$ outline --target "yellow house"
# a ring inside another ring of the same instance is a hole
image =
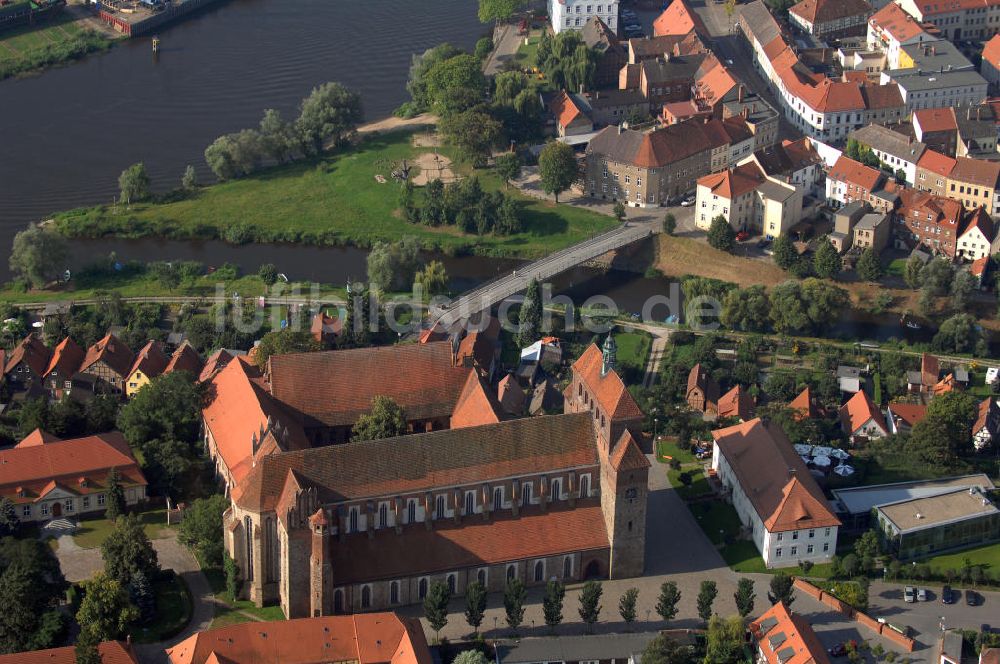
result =
[[[162,349],[160,341],[150,341],[137,353],[136,358],[127,376],[125,384],[125,390],[127,397],[131,398],[145,385],[153,378],[163,373],[169,361]]]

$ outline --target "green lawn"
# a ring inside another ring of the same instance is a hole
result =
[[[886,274],[892,276],[903,277],[904,275],[907,259],[903,258],[896,258],[889,263],[886,270]]]
[[[398,189],[389,175],[396,164],[435,149],[413,147],[410,132],[400,132],[369,138],[359,146],[318,159],[268,169],[252,176],[207,187],[191,197],[170,202],[137,204],[130,208],[106,206],[75,210],[55,215],[58,226],[65,234],[93,237],[108,235],[135,237],[145,235],[167,236],[179,239],[225,237],[228,229],[243,229],[254,241],[282,241],[321,244],[352,244],[365,247],[378,240],[394,241],[407,234],[417,237],[425,248],[452,252],[471,251],[483,255],[537,257],[616,227],[616,221],[610,216],[510,193],[520,201],[524,232],[509,236],[480,236],[465,234],[451,226],[436,228],[406,222],[397,213]],[[477,171],[484,190],[496,190],[503,185],[491,171]],[[378,173],[389,180],[384,184],[375,180]],[[448,156],[451,150],[438,147],[437,152]],[[469,169],[456,165],[460,173]]]
[[[257,607],[251,602],[247,600],[240,600],[232,601],[225,589],[225,578],[221,569],[214,567],[207,567],[203,565],[202,570],[208,581],[216,601],[215,617],[211,625],[213,628],[250,621],[256,618],[263,621],[285,620],[280,606],[276,605]]]
[[[753,542],[746,540],[738,540],[722,547],[721,553],[728,566],[736,572],[743,573],[775,574],[782,571],[794,576],[802,576],[801,570],[797,567],[768,569],[765,565],[763,559]],[[811,578],[828,579],[832,574],[832,565],[828,563],[815,565],[811,568],[807,576]]]
[[[111,521],[105,518],[97,519],[84,519],[80,521],[78,530],[73,534],[73,539],[78,546],[89,549],[98,548],[113,529],[113,525]],[[167,536],[169,530],[175,527],[166,525],[166,514],[165,509],[154,509],[136,514],[145,532],[150,539],[154,539]]]
[[[190,621],[193,608],[193,601],[184,581],[171,570],[164,573],[162,577],[154,583],[154,590],[156,598],[157,616],[150,625],[135,628],[131,635],[138,643],[151,643],[163,640],[179,633]]]
[[[672,469],[668,470],[668,479],[673,487],[684,500],[688,501],[711,493],[711,488],[702,468],[698,467],[696,468],[683,468],[679,470]],[[685,472],[691,475],[691,485],[685,486],[680,479],[680,475]]]
[[[665,457],[669,456],[683,464],[687,464],[697,462],[694,454],[689,449],[682,449],[677,445],[676,440],[666,439],[662,439],[657,443],[658,447],[657,453],[658,457]]]
[[[617,361],[623,367],[629,367],[644,373],[652,342],[649,334],[642,332],[630,332],[617,333],[614,338],[617,345]]]
[[[983,565],[988,572],[995,574],[1000,567],[1000,542],[975,548],[927,558],[917,562],[928,564],[936,573],[942,573],[948,569],[961,570],[967,558],[972,565]]]
[[[739,535],[741,524],[735,509],[730,505],[720,500],[715,500],[688,504],[689,508],[699,525],[714,544],[721,545],[728,539],[733,540]]]

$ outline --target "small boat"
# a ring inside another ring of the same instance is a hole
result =
[[[916,330],[921,329],[921,325],[911,320],[905,323],[906,327],[912,329]]]
[[[922,326],[910,317],[910,316],[908,311],[903,313],[900,319],[900,323],[906,327],[910,329],[919,330]]]

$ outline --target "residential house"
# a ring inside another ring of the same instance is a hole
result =
[[[136,354],[135,359],[131,367],[127,372],[125,392],[129,398],[133,397],[142,387],[148,384],[151,380],[164,372],[170,360],[164,353],[159,341],[151,340]]]
[[[341,333],[343,325],[343,321],[339,315],[332,316],[324,311],[319,311],[313,317],[310,324],[310,334],[315,341],[325,346],[329,346],[335,343],[336,339]]]
[[[756,230],[769,237],[777,237],[796,224],[802,218],[802,193],[793,186],[766,176],[755,162],[750,161],[733,169],[705,176],[698,180],[696,194],[696,225],[700,228],[707,230],[715,217],[722,216],[735,230]]]
[[[74,645],[56,648],[0,655],[0,664],[77,664],[76,649]],[[101,664],[139,664],[139,658],[129,642],[117,641],[106,641],[98,644],[97,648]]]
[[[690,369],[686,393],[686,401],[690,409],[704,413],[718,413],[719,389],[718,384],[700,363]]]
[[[995,196],[998,181],[1000,181],[1000,162],[988,161],[957,156],[955,165],[947,177],[946,183],[948,188],[944,195],[960,202],[968,210],[973,210],[979,207],[984,207],[991,214],[1000,214],[1000,199]]]
[[[861,145],[870,148],[873,152],[889,170],[895,172],[902,171],[905,175],[905,182],[912,185],[916,180],[916,173],[917,165],[926,148],[923,143],[917,142],[910,136],[879,125],[868,125],[852,132],[848,137],[854,139]]]
[[[228,365],[234,358],[247,355],[245,351],[226,349],[222,348],[215,351],[211,354],[205,362],[201,371],[198,375],[198,382],[204,383],[212,379]]]
[[[34,385],[41,385],[50,360],[51,354],[49,350],[39,338],[33,334],[29,334],[5,356],[4,377],[8,385],[15,390],[24,390]]]
[[[627,43],[627,64],[637,64],[645,60],[652,60],[674,56],[688,55],[709,52],[704,43],[694,31],[684,34],[677,34],[629,39]]]
[[[867,43],[869,49],[880,51],[886,55],[886,69],[899,69],[903,47],[937,39],[938,37],[927,32],[926,27],[905,11],[896,2],[889,2],[871,16],[868,22]]]
[[[854,236],[853,229],[860,219],[871,211],[871,206],[866,202],[859,199],[850,202],[837,209],[834,213],[834,230],[828,236],[831,243],[840,254],[851,248]]]
[[[958,126],[954,109],[950,107],[914,110],[912,114],[912,126],[917,140],[925,145],[927,150],[932,150],[947,156],[954,157],[956,153],[958,130]]]
[[[891,226],[889,215],[881,213],[870,213],[863,216],[854,227],[853,234],[853,246],[862,251],[871,247],[875,252],[880,254],[890,244]]]
[[[887,415],[886,420],[890,434],[901,434],[911,432],[914,426],[926,416],[927,408],[927,404],[901,403],[890,403],[887,408]]]
[[[315,664],[321,662],[349,662],[353,664],[430,664],[434,661],[419,620],[415,618],[403,618],[394,612],[366,613],[353,616],[319,616],[282,621],[250,622],[209,629],[196,633],[166,650],[167,661],[171,664]]]
[[[736,98],[722,99],[722,119],[741,117],[754,137],[753,150],[759,150],[774,145],[778,142],[779,113],[765,100],[755,92],[750,91],[744,85],[739,85],[737,89]]]
[[[83,385],[93,394],[105,393],[122,394],[125,390],[125,386],[134,358],[132,351],[111,332],[88,348],[82,363],[73,379],[75,383]]]
[[[649,103],[640,90],[636,89],[621,90],[615,89],[606,89],[572,95],[574,100],[592,122],[595,128],[611,125],[620,125],[632,117],[646,115],[649,111]]]
[[[718,399],[718,414],[719,418],[734,418],[744,422],[753,418],[754,410],[754,401],[748,390],[736,385],[725,394]]]
[[[826,410],[820,401],[818,397],[813,394],[811,389],[808,385],[788,404],[788,408],[793,412],[793,416],[796,420],[811,419],[819,419],[826,417]]]
[[[970,157],[980,159],[993,159],[997,157],[997,128],[1000,117],[994,104],[988,103],[973,105],[968,105],[964,109],[952,110],[956,115],[956,122],[958,129],[957,136],[956,157]]]
[[[984,208],[980,207],[969,215],[958,237],[956,253],[956,257],[964,260],[975,261],[990,257],[994,252],[994,244],[996,240],[996,231],[994,221]]]
[[[816,563],[828,562],[835,553],[840,522],[830,509],[821,489],[783,431],[777,424],[757,419],[714,431],[712,468],[728,494],[743,526],[762,555],[767,568],[794,566],[804,561]]]
[[[987,277],[990,271],[991,258],[985,256],[973,261],[969,267],[970,274],[976,279],[977,286],[982,290],[987,289],[989,282]]]
[[[288,618],[377,610],[422,602],[434,582],[446,583],[458,595],[474,580],[496,592],[513,578],[538,588],[554,577],[574,582],[595,576],[623,578],[643,574],[649,462],[638,444],[643,415],[614,369],[615,355],[592,344],[572,366],[562,414],[507,420],[347,445],[325,445],[326,435],[305,436],[301,424],[320,416],[327,422],[346,421],[365,411],[372,392],[396,398],[410,417],[425,418],[452,411],[461,400],[481,410],[483,400],[470,400],[468,389],[479,381],[474,367],[457,392],[452,389],[451,343],[431,343],[270,357],[268,388],[246,373],[245,362],[236,360],[214,379],[215,402],[230,403],[233,409],[210,403],[204,416],[215,440],[208,449],[225,450],[231,504],[224,516],[225,549],[244,573],[242,595],[259,604],[276,601]],[[392,456],[392,464],[371,464],[384,455]],[[352,382],[337,381],[339,375],[353,375]]]
[[[982,53],[982,58],[980,68],[980,73],[988,82],[992,93],[997,93],[1000,89],[1000,35],[995,35],[983,46]]]
[[[872,6],[865,0],[802,0],[788,9],[789,22],[804,32],[822,39],[833,39],[866,34],[868,17],[872,14]]]
[[[913,394],[926,393],[931,393],[935,385],[939,382],[940,368],[940,364],[938,358],[928,353],[923,353],[921,357],[921,365],[919,371],[911,371],[907,372],[907,388],[909,392]]]
[[[920,2],[916,0],[898,0],[900,7],[919,21],[940,31],[942,37],[953,41],[974,39],[979,40],[988,39],[1000,29],[1000,4],[990,0],[955,0],[951,2],[939,3]]]
[[[917,179],[915,183],[916,189],[931,193],[937,196],[946,196],[948,192],[948,179],[956,164],[956,159],[928,148],[917,163]]]
[[[644,60],[637,64],[624,66],[619,75],[619,89],[638,89],[647,100],[650,110],[655,111],[661,108],[663,104],[690,100],[692,96],[692,88],[704,63],[714,61],[716,57],[709,53],[694,53],[689,55],[670,56],[649,60]]]
[[[974,424],[972,430],[973,443],[977,452],[982,451],[991,446],[1000,429],[1000,408],[995,397],[988,397],[979,403],[977,419]]]
[[[596,70],[594,76],[594,87],[599,88],[616,87],[620,70],[628,61],[627,47],[620,41],[615,30],[611,29],[599,16],[595,15],[587,21],[581,31],[581,37],[586,45],[596,53]]]
[[[794,614],[782,601],[772,606],[757,619],[750,623],[749,630],[756,643],[757,656],[754,660],[761,664],[829,664],[830,660],[825,649],[806,618]]]
[[[67,337],[58,344],[54,350],[44,375],[44,381],[53,399],[59,400],[64,396],[72,393],[73,384],[72,380],[82,363],[86,353],[71,337]]]
[[[794,141],[784,140],[780,143],[758,149],[740,164],[752,160],[768,178],[792,185],[805,197],[814,193],[824,174],[824,162],[807,137]]]
[[[842,155],[827,174],[826,187],[826,198],[832,205],[841,206],[856,201],[871,202],[871,193],[878,188],[885,176],[878,170],[864,165],[846,156]]]
[[[693,32],[701,37],[708,37],[710,33],[700,16],[685,0],[672,0],[663,12],[653,21],[653,33],[656,37],[677,35],[685,36]]]
[[[565,30],[582,30],[591,17],[597,17],[612,31],[618,31],[619,0],[548,0],[548,14],[553,32],[557,34]]]
[[[127,506],[145,502],[147,482],[123,436],[117,431],[73,439],[63,440],[37,429],[12,448],[0,451],[0,495],[12,501],[18,519],[23,522],[39,522],[63,516],[76,516],[104,512],[108,478],[113,468],[118,471]]]
[[[988,83],[975,69],[971,62],[950,42],[938,39],[900,46],[898,64],[887,67],[880,74],[881,84],[897,84],[908,111],[950,106],[965,107],[981,104],[988,96]]]
[[[204,367],[204,363],[201,357],[191,344],[185,340],[175,350],[171,355],[170,359],[163,373],[167,374],[179,371],[184,371],[189,373],[193,377],[198,377]]]
[[[955,257],[956,243],[963,217],[963,209],[960,203],[951,199],[911,189],[905,189],[899,192],[900,205],[896,212],[896,239],[899,247],[912,249],[920,247],[934,254],[942,255],[950,259]]]
[[[853,444],[884,437],[889,432],[882,414],[869,397],[863,390],[859,390],[840,408],[839,415],[843,432],[847,434]]]
[[[575,95],[568,94],[564,89],[556,93],[548,104],[548,110],[555,120],[557,134],[561,137],[587,134],[593,131],[593,123],[582,107],[575,99]]]

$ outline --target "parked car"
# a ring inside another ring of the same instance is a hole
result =
[[[915,588],[907,585],[904,589],[904,602],[911,603],[915,602]]]
[[[927,601],[927,592],[925,588],[919,588],[917,591],[917,601]]]
[[[941,593],[941,600],[943,604],[952,604],[956,602],[955,593],[949,585],[943,585]]]
[[[853,640],[850,641],[837,643],[828,650],[829,654],[834,657],[841,657],[847,655],[849,646],[857,650],[857,642]]]
[[[627,31],[642,31],[642,26],[635,23],[627,24],[623,27]]]
[[[695,202],[693,199],[687,198],[681,201],[681,206],[684,207],[688,207],[693,206]]]
[[[736,235],[736,240],[742,242],[747,240],[750,236],[749,232],[745,231],[739,231]]]
[[[984,599],[982,595],[975,591],[967,590],[965,596],[967,606],[973,607],[983,605]]]

